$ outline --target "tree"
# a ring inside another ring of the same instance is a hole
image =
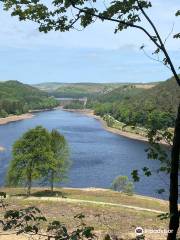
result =
[[[54,184],[55,182],[59,182],[63,180],[66,176],[66,173],[68,169],[70,163],[69,158],[69,151],[67,142],[64,136],[60,134],[57,130],[52,130],[50,134],[51,136],[51,149],[53,153],[53,162],[51,166],[48,170],[49,182],[50,182],[51,190],[53,193]]]
[[[163,54],[162,63],[170,69],[178,85],[180,86],[180,79],[166,48],[165,44],[167,39],[163,40],[158,31],[155,25],[147,14],[145,10],[153,6],[151,2],[146,0],[117,0],[104,4],[105,9],[96,5],[96,0],[89,1],[85,0],[54,0],[50,9],[44,4],[39,2],[39,0],[22,0],[18,1],[10,0],[1,0],[4,4],[4,10],[12,10],[12,16],[19,16],[19,20],[33,20],[39,24],[39,30],[46,33],[52,30],[64,32],[74,28],[78,24],[84,28],[93,23],[97,19],[104,21],[110,21],[116,24],[114,32],[116,33],[129,28],[140,30],[151,40],[155,47],[154,55]],[[169,208],[170,212],[170,219],[169,228],[174,231],[168,234],[168,240],[176,239],[177,231],[179,227],[178,196],[178,174],[179,166],[180,144],[180,106],[179,104],[176,123],[175,125],[173,143],[171,154],[170,186]],[[149,26],[146,29],[142,23],[146,20]],[[180,33],[176,33],[173,38],[180,38]],[[180,10],[178,10],[175,15],[180,17]],[[144,51],[144,45],[140,48]],[[158,61],[160,59],[154,59]],[[151,27],[150,31],[149,25]]]
[[[10,164],[7,175],[7,185],[14,186],[23,185],[27,186],[27,195],[29,196],[31,192],[32,182],[34,180],[39,180],[43,175],[45,170],[49,167],[49,163],[51,162],[53,157],[51,147],[51,139],[49,134],[47,130],[41,126],[37,126],[36,128],[28,130],[19,140],[17,140],[13,146],[13,158]]]
[[[128,177],[126,176],[120,176],[116,177],[113,181],[112,185],[112,189],[116,191],[120,191],[129,195],[132,195],[133,193],[133,183],[129,181]]]

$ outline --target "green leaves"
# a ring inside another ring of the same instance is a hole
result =
[[[180,33],[178,33],[173,36],[176,40],[177,39],[180,38]]]
[[[42,223],[47,221],[45,217],[43,216],[42,215],[40,210],[36,207],[32,206],[33,207],[30,207],[18,210],[8,210],[4,215],[3,226],[3,230],[6,231],[11,230],[15,230],[17,233],[17,235],[20,234],[24,233],[29,234],[36,234],[38,233]]]
[[[69,154],[67,144],[65,138],[61,135],[55,130],[50,133],[44,128],[41,126],[37,126],[37,127],[26,132],[20,139],[16,141],[13,147],[13,158],[11,162],[8,170],[7,179],[7,184],[12,186],[22,185],[26,185],[30,186],[33,180],[42,180],[49,177],[49,172],[53,170],[54,172],[54,177],[53,181],[59,181],[63,179],[65,172],[68,167],[68,158]]]
[[[88,3],[87,5],[87,0],[54,0],[50,8],[49,8],[43,3],[37,0],[21,0],[17,1],[9,0],[2,0],[5,10],[10,10],[12,16],[18,16],[20,20],[31,20],[37,22],[39,25],[39,30],[46,33],[52,30],[59,31],[68,31],[76,25],[85,28],[90,24],[94,22],[95,18],[98,18],[103,21],[106,20],[115,20],[118,24],[116,28],[115,32],[123,30],[137,22],[141,22],[140,15],[141,9],[145,9],[151,7],[151,3],[148,1],[125,0],[119,1],[113,1],[109,3],[105,10],[96,7],[96,1],[92,1],[90,8]],[[75,11],[71,12],[73,8]]]
[[[175,16],[180,16],[180,10],[178,10],[175,14]]]
[[[0,192],[0,198],[6,198],[6,192]]]
[[[81,20],[81,26],[83,26],[85,28],[90,24],[93,22],[94,14],[96,14],[97,10],[94,8],[88,8],[86,7],[82,10],[84,10],[83,13],[80,18]]]
[[[138,170],[133,170],[131,173],[132,179],[133,177],[134,182],[139,182],[140,179]]]
[[[150,172],[149,168],[145,167],[143,168],[142,169],[144,173],[144,175],[148,177],[152,175],[151,170]]]
[[[77,240],[80,239],[93,239],[96,237],[94,233],[93,234],[94,228],[90,226],[87,226],[83,220],[85,219],[85,216],[81,213],[75,216],[74,217],[74,218],[80,220],[80,224],[71,232],[69,232],[67,228],[64,224],[59,221],[55,220],[55,221],[49,223],[47,229],[47,234],[48,236],[52,236],[52,238],[57,239]]]
[[[134,182],[139,182],[140,180],[140,173],[139,175],[140,170],[133,170],[131,173],[131,175],[133,179]],[[144,167],[143,166],[142,171],[144,175],[144,176],[149,177],[153,174],[152,173],[151,171],[148,167]]]
[[[179,39],[180,37],[180,33],[176,33],[173,37],[176,39]],[[180,10],[178,10],[175,14],[176,17],[179,17],[180,15]]]
[[[158,218],[161,220],[165,220],[169,218],[170,216],[170,214],[169,213],[166,213],[158,215]]]
[[[112,184],[112,188],[113,190],[122,192],[128,195],[133,195],[134,187],[133,182],[129,181],[129,180],[127,176],[118,176],[113,180]]]

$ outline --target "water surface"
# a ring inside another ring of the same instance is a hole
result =
[[[79,113],[70,112],[58,110],[36,113],[34,118],[10,123],[0,126],[0,146],[6,147],[6,152],[0,154],[0,185],[4,185],[4,179],[8,164],[11,159],[11,153],[12,145],[25,131],[38,125],[41,125],[50,130],[54,128],[64,134],[69,144],[71,152],[72,165],[68,175],[70,180],[62,185],[70,187],[94,187],[109,188],[114,178],[119,175],[126,175],[130,177],[132,169],[140,169],[145,166],[149,167],[154,170],[158,168],[159,164],[157,161],[148,160],[144,149],[147,149],[148,144],[140,141],[131,139],[108,132],[104,129],[99,121],[95,119]],[[143,176],[140,182],[135,186],[135,190],[137,193],[146,195],[160,197],[155,191],[155,190],[164,186],[165,176],[159,176],[156,174],[149,178]]]

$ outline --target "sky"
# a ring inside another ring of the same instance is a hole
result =
[[[17,18],[10,16],[10,12],[6,12],[2,10],[2,5],[0,5],[0,80],[18,80],[25,83],[32,84],[44,82],[145,82],[164,81],[172,75],[169,69],[157,62],[150,59],[139,49],[143,43],[147,52],[150,56],[154,48],[148,38],[141,32],[137,30],[126,30],[117,34],[114,34],[115,25],[109,22],[102,23],[98,21],[82,31],[78,31],[74,30],[66,33],[56,32],[50,32],[46,34],[39,32],[36,24],[29,22],[19,22]],[[147,12],[156,25],[164,40],[173,28],[173,33],[180,32],[180,18],[175,17],[176,10],[180,9],[180,5],[179,0],[152,0],[153,8]],[[180,41],[172,39],[172,35],[167,42],[167,48],[172,59],[176,67],[180,66]],[[143,26],[148,27],[143,20]]]

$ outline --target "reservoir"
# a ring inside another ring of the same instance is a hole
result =
[[[41,125],[49,130],[56,129],[66,137],[70,148],[72,165],[68,173],[68,181],[64,182],[61,186],[82,188],[83,187],[91,187],[110,188],[113,180],[116,176],[123,175],[131,176],[131,171],[137,169],[141,170],[145,166],[150,168],[155,172],[152,177],[145,177],[142,175],[140,182],[135,184],[135,192],[139,194],[155,197],[163,198],[167,198],[167,195],[159,195],[155,190],[165,187],[167,188],[166,183],[167,176],[157,174],[155,171],[159,166],[159,162],[154,160],[148,160],[145,150],[148,146],[148,143],[128,138],[111,133],[105,130],[99,121],[91,117],[79,113],[63,111],[64,110],[56,110],[36,113],[33,118],[6,124],[0,126],[0,146],[6,147],[6,151],[0,153],[0,185],[4,185],[5,176],[9,161],[11,160],[11,151],[13,143],[27,130],[36,126]]]

